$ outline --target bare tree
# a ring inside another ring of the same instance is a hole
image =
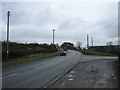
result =
[[[114,44],[111,42],[112,41],[106,43],[107,46],[112,46]]]
[[[80,49],[81,49],[82,42],[78,41],[77,44],[77,48]]]

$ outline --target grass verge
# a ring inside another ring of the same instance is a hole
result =
[[[106,53],[93,51],[87,50],[78,50],[83,54],[87,55],[91,55],[104,56],[118,56],[116,54]]]
[[[24,63],[33,61],[38,60],[39,60],[51,57],[59,55],[59,52],[52,52],[54,53],[49,53],[37,54],[31,55],[24,57],[15,59],[11,59],[7,62],[3,62],[2,65],[2,67],[6,67],[15,65]]]

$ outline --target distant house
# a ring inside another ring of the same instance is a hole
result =
[[[74,44],[69,42],[64,42],[61,46],[61,48],[67,47],[67,49],[74,49]]]

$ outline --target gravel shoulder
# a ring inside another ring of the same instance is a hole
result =
[[[118,69],[117,65],[118,59],[117,57],[99,56],[82,55],[80,62],[73,68],[68,72],[62,76],[62,77],[49,87],[50,88],[118,88]]]

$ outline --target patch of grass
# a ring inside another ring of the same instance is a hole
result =
[[[39,54],[31,55],[24,57],[16,59],[11,59],[7,62],[3,62],[2,65],[3,67],[7,67],[10,66],[24,63],[33,61],[38,60],[39,60],[51,57],[59,55],[59,52],[55,52],[51,53],[47,53]]]
[[[105,56],[118,56],[116,54],[106,53],[93,51],[87,50],[79,50],[80,52],[86,55],[92,55]]]

